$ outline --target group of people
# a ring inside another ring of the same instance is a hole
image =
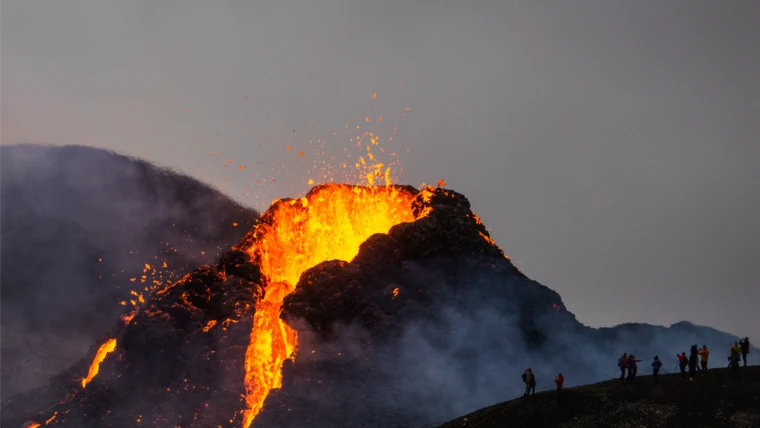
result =
[[[685,351],[677,355],[677,365],[679,366],[682,377],[686,377],[686,368],[689,367],[689,378],[692,383],[698,371],[703,375],[708,368],[709,354],[711,353],[705,344],[702,348],[698,348],[697,345],[692,345],[689,358],[687,357]]]
[[[710,351],[705,344],[701,348],[692,344],[688,358],[685,352],[677,355],[677,366],[679,366],[682,377],[686,378],[686,368],[689,368],[689,379],[692,383],[698,371],[702,375],[707,371]],[[747,366],[747,356],[750,352],[750,343],[747,336],[731,346],[729,360],[729,379],[739,379],[738,369],[741,359]],[[632,354],[623,353],[618,360],[618,366],[621,372],[619,382],[634,383],[638,369],[637,363],[642,362]],[[532,368],[528,368],[522,375],[522,380],[525,385],[524,397],[531,395],[535,395],[536,381]],[[654,383],[659,384],[658,374],[663,364],[657,355],[651,363],[653,370]],[[561,397],[564,381],[563,373],[558,373],[555,377],[554,381],[556,385],[557,399]]]
[[[696,345],[692,345],[688,357],[684,351],[676,356],[677,360],[676,364],[680,369],[682,377],[686,378],[686,370],[688,366],[689,379],[693,383],[698,371],[702,376],[708,369],[708,364],[710,351],[705,344],[700,348]],[[745,368],[746,366],[747,356],[750,352],[750,343],[747,336],[738,342],[730,349],[729,364],[729,378],[734,379],[739,379],[739,375],[738,370],[740,361],[743,359]],[[634,355],[628,355],[625,353],[618,359],[618,366],[621,371],[619,381],[633,383],[637,372],[637,367],[636,363],[642,361],[636,359]],[[652,364],[654,382],[659,383],[658,374],[663,364],[657,355],[655,356]],[[628,373],[626,378],[626,369]]]
[[[522,379],[526,386],[525,392],[523,397],[530,395],[535,395],[536,380],[532,368],[528,368],[522,375]],[[555,377],[554,381],[556,386],[557,396],[559,400],[564,382],[564,377],[562,373],[558,373]]]
[[[745,337],[733,345],[730,350],[730,354],[728,358],[729,362],[728,369],[729,367],[729,378],[737,380],[739,379],[739,367],[741,359],[745,368],[747,365],[747,356],[750,352],[750,343],[748,337]]]
[[[621,374],[619,380],[622,382],[626,382],[633,383],[635,379],[637,372],[637,363],[643,361],[637,359],[633,354],[629,355],[625,352],[618,360],[618,366],[621,370]],[[654,361],[659,361],[658,357],[656,356]],[[627,378],[626,375],[626,370],[627,372]],[[659,370],[659,367],[656,369]]]

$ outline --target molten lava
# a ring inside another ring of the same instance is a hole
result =
[[[246,251],[259,261],[261,270],[267,280],[266,297],[257,303],[250,343],[246,353],[246,383],[248,409],[245,413],[243,426],[248,427],[263,406],[264,401],[272,388],[280,388],[282,380],[281,368],[284,361],[293,357],[297,346],[297,335],[279,319],[283,298],[293,291],[303,271],[325,261],[338,259],[349,261],[357,255],[361,243],[375,233],[386,233],[396,224],[414,221],[410,206],[416,195],[402,188],[389,186],[362,187],[343,184],[316,186],[305,198],[276,201],[268,212],[269,217],[254,229],[254,243]]]
[[[82,379],[81,383],[83,388],[97,375],[99,371],[99,367],[101,363],[106,357],[110,353],[114,351],[116,346],[116,338],[111,338],[102,345],[100,346],[90,367],[88,374],[86,378]]]
[[[245,412],[243,426],[248,427],[263,406],[264,400],[272,388],[282,388],[282,377],[281,368],[284,361],[293,354],[296,343],[296,332],[283,323],[279,318],[281,305],[285,296],[294,289],[286,283],[270,283],[267,288],[265,298],[257,303],[254,318],[250,344],[246,352],[245,366],[246,370],[246,377],[245,382],[249,409]]]

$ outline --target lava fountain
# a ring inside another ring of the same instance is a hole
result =
[[[282,387],[282,363],[289,358],[294,358],[297,351],[297,334],[279,318],[284,297],[295,289],[302,272],[322,262],[335,259],[349,261],[357,255],[360,245],[374,233],[387,233],[394,225],[415,220],[410,206],[417,194],[409,188],[389,185],[365,187],[341,184],[315,186],[304,198],[276,200],[256,227],[244,248],[259,265],[266,282],[266,294],[256,305],[251,340],[245,356],[247,404],[243,425],[248,428],[261,409],[271,389]]]

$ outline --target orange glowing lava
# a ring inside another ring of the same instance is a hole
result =
[[[81,383],[83,388],[97,375],[99,371],[99,367],[101,363],[106,357],[110,353],[114,351],[116,346],[116,338],[111,338],[106,342],[99,348],[91,365],[88,374],[86,378],[82,379]]]
[[[349,261],[355,257],[362,242],[375,233],[386,233],[396,224],[413,221],[411,204],[416,195],[401,188],[386,186],[361,187],[342,184],[316,186],[305,198],[276,201],[267,213],[269,217],[254,229],[254,242],[247,250],[251,256],[259,261],[262,272],[268,281],[265,299],[257,303],[250,343],[246,353],[246,372],[247,406],[243,426],[247,428],[261,409],[271,388],[280,388],[282,380],[281,367],[285,359],[293,357],[297,347],[297,334],[279,319],[283,298],[294,290],[302,272],[324,261],[337,259]]]

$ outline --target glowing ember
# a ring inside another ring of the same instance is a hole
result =
[[[106,342],[99,348],[91,365],[88,374],[86,378],[82,379],[82,387],[84,388],[98,373],[100,364],[106,357],[110,353],[114,351],[116,344],[116,338],[111,338]]]
[[[210,320],[207,324],[203,329],[203,332],[207,332],[217,324],[217,321],[215,320]]]
[[[257,304],[250,344],[246,353],[246,384],[248,409],[245,413],[243,426],[248,427],[261,409],[271,388],[280,388],[282,380],[281,367],[286,358],[292,358],[297,345],[296,333],[278,319],[284,297],[293,290],[303,271],[327,260],[352,260],[358,252],[360,244],[375,233],[386,233],[396,224],[414,221],[410,206],[416,195],[402,189],[389,186],[361,187],[343,184],[318,186],[302,199],[275,201],[268,214],[270,218],[258,225],[254,231],[255,242],[247,251],[259,261],[262,272],[268,280],[265,299]]]

